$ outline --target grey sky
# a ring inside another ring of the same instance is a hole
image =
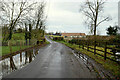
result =
[[[47,2],[46,10],[48,15],[47,24],[46,23],[47,27],[46,26],[47,30],[45,31],[50,32],[54,32],[58,31],[63,32],[77,32],[84,33],[88,34],[89,33],[89,29],[88,28],[84,23],[84,15],[82,15],[79,11],[79,5],[83,3],[84,2],[80,2],[81,0],[80,1],[78,0],[75,1],[71,0],[67,1],[69,0],[64,1],[56,0],[57,1],[53,0],[51,0]],[[118,1],[120,0],[114,0],[116,1],[112,0],[113,1],[108,0],[110,1],[106,2],[104,12],[105,15],[109,15],[113,18],[112,19],[111,21],[102,23],[97,29],[98,30],[98,34],[105,35],[106,35],[106,28],[110,26],[110,25],[114,26],[112,25],[117,25],[118,23]]]

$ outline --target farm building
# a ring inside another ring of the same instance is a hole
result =
[[[86,37],[86,34],[84,33],[61,33],[61,36],[64,36],[64,38],[69,39],[78,38],[82,37]]]

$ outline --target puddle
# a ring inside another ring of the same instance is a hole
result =
[[[87,65],[88,63],[88,59],[85,55],[78,52],[77,54],[73,49],[72,52],[74,55],[76,57],[82,60],[83,63]]]
[[[90,59],[90,58],[86,56],[86,55],[79,52],[76,53],[73,49],[72,52],[76,58],[77,57],[79,59],[85,64],[86,68],[89,68],[87,69],[91,72],[95,72],[95,74],[98,76],[96,77],[100,77],[100,76],[96,71],[96,69],[93,65],[93,64]]]
[[[10,58],[6,58],[6,59],[0,61],[0,66],[1,64],[0,69],[0,78],[1,80],[2,76],[5,76],[11,73],[12,72],[24,67],[25,66],[35,59],[36,55],[39,53],[39,49],[34,49],[26,51],[25,51],[21,53],[21,56],[20,53],[12,57],[13,60],[12,63]],[[15,68],[13,70],[12,67],[11,68],[10,63],[11,63],[16,66],[12,66]]]
[[[99,66],[101,65],[94,63],[96,62],[84,54],[80,53],[79,51],[77,52],[74,50],[72,50],[72,52],[77,59],[78,57],[78,60],[82,61],[89,70],[91,72],[95,72],[95,74],[96,74],[98,78],[108,78],[109,79],[115,77],[113,75],[108,72],[109,71],[103,70],[105,69]]]

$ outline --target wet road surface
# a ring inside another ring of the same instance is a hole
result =
[[[3,77],[4,78],[96,78],[96,73],[94,72],[90,72],[88,68],[84,65],[82,61],[78,61],[74,55],[73,56],[72,50],[68,47],[60,43],[55,42],[50,40],[50,39],[47,38],[47,39],[51,44],[48,45],[40,49],[39,52],[34,61],[33,61],[29,64],[21,69],[18,70],[8,75]]]

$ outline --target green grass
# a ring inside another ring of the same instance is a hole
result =
[[[98,51],[99,50],[100,50],[104,51],[106,50],[102,47],[98,47],[97,45],[96,49],[99,49],[97,50],[96,50],[96,52],[104,56],[104,52]],[[111,53],[111,54],[107,54],[107,57],[112,58],[113,56],[114,55],[110,55],[113,54],[110,49],[107,49],[107,52]],[[94,49],[91,49],[89,48],[89,50],[94,52]],[[92,48],[94,48],[94,46],[93,46],[88,46]],[[87,49],[87,47],[84,48]],[[114,59],[115,59],[115,58],[114,57]]]
[[[26,43],[25,38],[25,33],[14,33],[12,36],[11,42],[12,48],[12,52],[15,52],[20,50],[20,45],[22,45],[21,49],[24,49],[32,46],[35,45],[37,40],[34,38],[31,39],[31,46],[26,46],[25,43]],[[10,49],[9,46],[0,46],[0,52],[2,52],[0,55],[0,56],[5,55],[10,53]],[[5,41],[4,42],[5,45],[9,43]],[[49,44],[49,42],[45,42],[45,44]],[[41,39],[40,41],[42,41]],[[29,44],[29,41],[28,42]]]
[[[57,41],[64,44],[67,46],[81,51],[81,53],[85,54],[92,58],[93,59],[98,63],[102,64],[104,68],[109,70],[113,73],[112,74],[118,77],[120,76],[120,65],[117,63],[107,59],[108,60],[104,60],[104,57],[102,57],[98,55],[94,55],[94,53],[88,51],[81,48],[79,48],[79,45],[71,44],[61,41]],[[99,52],[98,52],[98,53],[102,54]],[[100,49],[100,48],[99,47],[99,49]],[[101,49],[102,49],[102,48],[101,47]]]
[[[12,35],[12,39],[10,40],[25,40],[25,33],[13,33]],[[10,34],[6,34],[6,39],[9,35]],[[2,35],[3,37],[5,36],[3,35]],[[3,38],[2,39],[3,41]]]
[[[50,42],[46,41],[46,44],[50,44]]]
[[[12,40],[25,40],[25,34],[23,33],[14,33],[12,36]]]
[[[14,45],[13,47],[12,45],[12,52],[19,51],[20,50],[20,46],[19,46],[21,41],[22,45],[25,43],[25,39],[24,35],[26,34],[22,33],[14,33],[12,36],[11,42],[13,46]],[[0,48],[2,51],[1,50],[2,54],[1,52],[0,56],[5,55],[10,53],[10,49],[9,46],[0,46]],[[22,46],[21,49],[24,49],[30,47],[28,46]],[[7,42],[6,41],[6,43],[7,43]]]
[[[0,46],[1,49],[2,47],[2,56],[10,53],[10,47],[8,46]],[[20,50],[20,46],[12,46],[12,52],[19,51]],[[29,47],[31,46],[22,46],[21,49],[24,49]],[[0,54],[0,56],[1,56],[1,55]]]
[[[0,50],[3,50],[1,52],[3,53],[1,54],[0,55],[1,56],[11,53],[10,52],[10,47],[8,46],[0,46]],[[12,52],[15,52],[26,48],[31,47],[33,46],[21,46],[21,48],[20,50],[20,46],[12,46]],[[47,41],[43,44],[49,44],[49,42]]]

